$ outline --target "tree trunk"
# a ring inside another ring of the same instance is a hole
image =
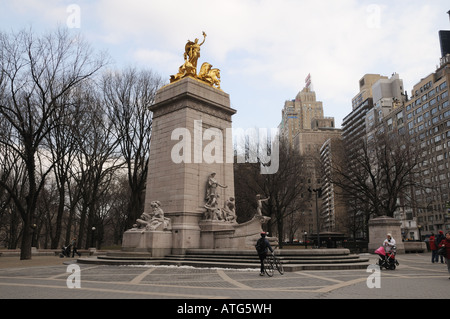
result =
[[[20,260],[28,260],[32,259],[31,249],[32,245],[32,238],[33,234],[32,221],[31,215],[29,212],[25,217],[23,221],[23,231],[22,236],[21,249]]]

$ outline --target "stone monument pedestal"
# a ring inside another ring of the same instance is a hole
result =
[[[203,220],[199,224],[201,231],[201,249],[208,249],[233,248],[233,244],[231,238],[235,232],[235,229],[231,223],[227,223],[220,221],[216,221]]]
[[[201,249],[228,249],[232,250],[241,249],[254,249],[256,242],[260,237],[262,230],[262,225],[268,222],[269,218],[270,217],[256,216],[249,221],[242,224],[232,223],[228,223],[221,221],[202,220],[199,224],[201,231]],[[274,244],[276,240],[271,239],[271,244]]]
[[[189,76],[179,81],[166,86],[160,89],[155,98],[155,103],[149,108],[153,113],[152,142],[149,160],[149,169],[147,185],[145,211],[150,210],[150,202],[157,200],[161,202],[164,208],[165,216],[171,219],[172,225],[172,254],[184,254],[187,249],[198,249],[204,246],[212,245],[206,237],[201,241],[201,230],[199,225],[204,217],[207,186],[208,177],[214,172],[218,181],[227,188],[217,188],[217,195],[220,195],[220,209],[225,200],[234,196],[233,152],[231,130],[231,117],[237,112],[230,107],[230,95]]]
[[[147,253],[153,257],[163,257],[170,254],[172,251],[172,231],[141,231],[131,230],[124,233],[122,243],[122,251],[127,252],[143,252]]]
[[[369,220],[369,239],[368,250],[372,253],[381,246],[386,238],[388,233],[392,234],[392,236],[395,240],[397,249],[396,248],[397,254],[405,254],[405,247],[402,241],[401,228],[401,221],[397,220],[397,219],[385,216],[381,216]]]

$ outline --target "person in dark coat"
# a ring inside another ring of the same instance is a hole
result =
[[[267,234],[265,232],[261,232],[261,237],[258,241],[256,247],[259,258],[261,263],[260,274],[262,277],[264,274],[264,261],[267,255],[268,249],[272,252],[274,251],[273,250],[267,238],[266,237]]]
[[[446,239],[445,238],[444,234],[442,230],[440,230],[438,235],[435,240],[435,243],[438,248],[442,240]],[[440,256],[441,264],[442,263],[444,263],[444,259],[443,256]],[[437,260],[438,258],[439,256],[437,256]],[[438,262],[438,260],[435,261]]]
[[[80,258],[81,256],[81,255],[77,250],[77,241],[76,237],[74,238],[73,238],[71,243],[72,249],[72,259],[76,253]]]
[[[446,248],[446,252],[444,256],[443,257],[445,258],[447,265],[449,275],[450,273],[450,232],[447,232],[445,237],[446,238],[442,240],[439,245],[439,248],[444,247]],[[450,277],[449,278],[450,280]]]

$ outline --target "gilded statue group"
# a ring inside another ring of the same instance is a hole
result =
[[[231,197],[226,200],[222,209],[219,205],[219,200],[220,196],[217,192],[217,187],[224,188],[228,187],[220,184],[215,180],[216,173],[211,173],[208,179],[206,187],[206,195],[205,199],[206,203],[204,206],[206,208],[205,219],[208,220],[217,220],[232,223],[236,223],[235,202],[234,197]]]
[[[216,68],[213,68],[213,66],[207,62],[203,63],[198,74],[197,73],[197,68],[198,60],[200,57],[200,52],[201,46],[205,43],[207,34],[203,32],[204,39],[200,44],[198,38],[193,41],[188,40],[188,41],[185,47],[184,57],[185,63],[181,66],[180,66],[178,74],[171,76],[170,82],[173,83],[186,77],[191,77],[197,79],[206,83],[213,87],[220,89],[220,70]]]

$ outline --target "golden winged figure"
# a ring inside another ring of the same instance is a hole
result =
[[[207,35],[203,30],[203,33],[202,33],[204,37],[203,42],[199,44],[199,40],[197,37],[193,42],[189,40],[188,41],[185,47],[185,51],[184,56],[185,61],[189,61],[193,67],[197,68],[197,64],[198,60],[200,57],[200,52],[201,46],[205,43]]]
[[[199,74],[197,76],[197,70],[198,60],[200,57],[201,46],[205,43],[207,35],[204,31],[202,32],[204,39],[200,44],[198,37],[193,41],[188,40],[185,46],[184,58],[185,62],[179,69],[178,74],[171,76],[170,82],[173,83],[185,77],[189,76],[204,82],[208,84],[213,87],[215,86],[220,89],[220,69],[212,69],[212,65],[205,62],[202,66]]]

